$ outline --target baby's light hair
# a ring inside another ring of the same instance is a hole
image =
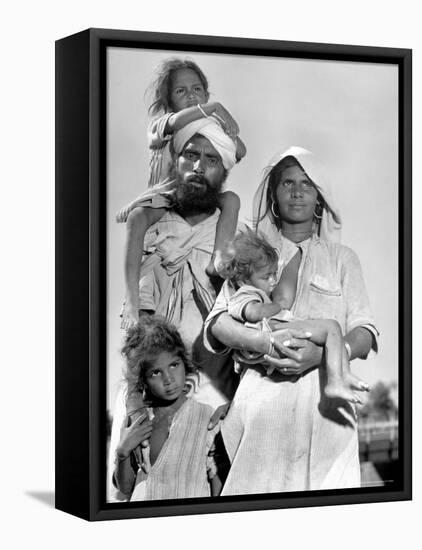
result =
[[[164,60],[158,68],[158,75],[150,87],[153,91],[154,100],[148,109],[148,113],[153,116],[163,112],[170,112],[172,109],[170,98],[173,76],[176,71],[184,69],[189,69],[195,72],[203,85],[206,94],[208,97],[208,81],[204,73],[195,62],[188,58],[184,59],[173,57]]]
[[[137,378],[137,389],[142,392],[146,389],[145,380],[145,374],[148,368],[152,367],[157,356],[164,351],[177,354],[184,364],[187,381],[193,388],[196,384],[197,376],[197,368],[193,365],[189,359],[185,344],[176,328],[163,317],[158,315],[152,315],[144,313],[140,317],[139,322],[135,325],[127,330],[121,353],[125,357],[128,371],[126,375],[129,378]]]
[[[249,227],[245,231],[238,232],[233,241],[225,250],[219,271],[222,276],[235,283],[246,282],[254,272],[267,266],[276,266],[278,262],[278,255],[275,249],[272,247],[264,236],[253,231]]]

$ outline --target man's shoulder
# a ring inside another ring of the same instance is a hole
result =
[[[220,214],[220,210],[216,210],[211,214],[206,217],[200,222],[196,224],[192,225],[180,214],[173,208],[169,208],[161,219],[162,222],[172,222],[187,225],[194,230],[196,227],[199,228],[203,225],[216,225]]]

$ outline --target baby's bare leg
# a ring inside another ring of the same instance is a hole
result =
[[[295,328],[299,328],[311,332],[310,340],[319,345],[324,345],[325,351],[327,382],[324,392],[327,397],[332,398],[340,398],[353,403],[361,403],[360,397],[356,394],[354,390],[361,391],[369,391],[369,386],[351,373],[340,325],[334,320],[321,319],[315,320],[296,321],[288,324]]]

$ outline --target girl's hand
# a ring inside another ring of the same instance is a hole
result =
[[[128,457],[133,450],[149,438],[152,432],[152,421],[149,420],[147,414],[143,413],[129,426],[130,419],[127,415],[121,433],[120,441],[116,451],[121,458]]]
[[[138,306],[134,306],[127,302],[126,301],[123,308],[122,319],[120,328],[126,330],[133,326],[137,324],[139,320],[139,310]]]
[[[224,108],[220,103],[216,103],[215,109],[212,115],[221,125],[224,131],[234,140],[239,133],[239,127],[238,125],[227,109]]]

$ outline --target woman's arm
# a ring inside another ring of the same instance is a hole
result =
[[[212,320],[208,328],[212,336],[227,347],[240,350],[254,351],[263,354],[266,359],[269,353],[275,350],[280,354],[287,356],[295,356],[295,352],[282,344],[288,339],[288,341],[305,339],[306,342],[310,335],[307,331],[297,328],[282,328],[271,333],[250,328],[232,318],[227,312],[223,312]]]
[[[254,329],[245,326],[231,317],[227,312],[223,312],[212,320],[209,326],[209,330],[212,336],[227,347],[235,349],[253,351],[263,354],[268,353],[271,349],[271,341],[269,333],[267,333]]]

